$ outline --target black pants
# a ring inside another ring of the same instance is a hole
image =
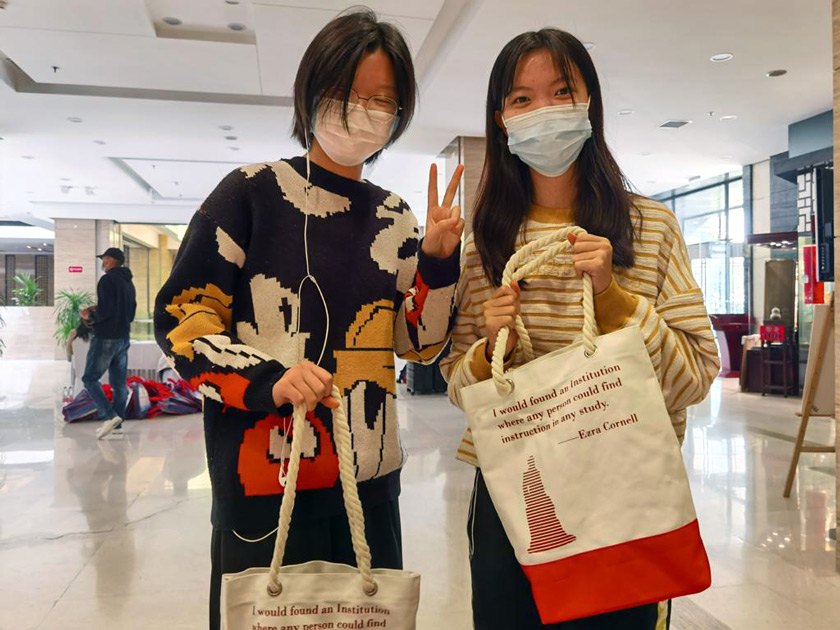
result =
[[[471,568],[473,620],[476,630],[526,630],[548,628],[567,630],[655,630],[658,617],[658,604],[653,604],[573,621],[547,625],[541,623],[529,583],[516,558],[488,492],[482,474],[478,471],[476,477],[468,524],[468,533],[471,551],[470,563]]]
[[[314,560],[322,560],[356,566],[347,516],[343,514],[329,517],[309,518],[296,508],[291,525],[284,557],[284,564],[297,564]],[[211,579],[209,609],[210,630],[218,630],[220,626],[220,599],[222,574],[239,572],[248,568],[269,566],[272,558],[276,533],[257,543],[244,542],[231,531],[213,529],[211,543]],[[371,551],[373,567],[402,569],[401,527],[398,501],[394,500],[364,509],[366,537]],[[239,535],[252,540],[263,537],[267,532],[248,532],[236,531]]]

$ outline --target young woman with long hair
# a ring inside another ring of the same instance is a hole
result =
[[[521,363],[513,320],[521,313],[537,357],[570,344],[582,328],[581,274],[590,274],[594,286],[596,321],[602,334],[630,325],[639,325],[660,382],[676,434],[681,440],[685,431],[685,408],[704,399],[719,368],[717,350],[700,290],[692,276],[689,257],[675,215],[663,205],[630,192],[629,186],[605,142],[602,92],[593,61],[582,43],[568,32],[550,28],[518,35],[503,48],[493,67],[488,88],[486,118],[486,159],[474,211],[473,232],[465,244],[464,265],[456,297],[458,311],[451,352],[441,365],[454,403],[460,405],[460,389],[491,377],[490,361],[498,331],[505,326],[512,330],[505,352],[508,366]],[[471,436],[467,431],[458,450],[459,458],[477,467],[468,526],[475,626],[478,630],[543,628],[526,578],[515,557],[484,482]],[[572,261],[560,259],[519,285],[500,286],[504,266],[513,253],[523,245],[572,224],[585,228],[588,234],[569,239],[573,246]],[[551,626],[566,629],[589,628],[651,630],[668,614],[669,606],[654,604]]]

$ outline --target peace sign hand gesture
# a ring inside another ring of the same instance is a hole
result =
[[[435,258],[444,259],[449,258],[459,246],[464,227],[464,221],[461,217],[461,210],[459,206],[451,206],[464,169],[463,164],[457,167],[447,187],[442,204],[438,204],[437,171],[435,163],[430,166],[429,178],[427,223],[422,245],[423,252],[427,255]]]

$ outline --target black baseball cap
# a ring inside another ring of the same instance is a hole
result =
[[[107,249],[103,254],[97,256],[97,258],[101,259],[105,257],[109,257],[113,258],[119,262],[120,264],[124,264],[125,260],[125,256],[123,251],[118,248],[112,247]]]

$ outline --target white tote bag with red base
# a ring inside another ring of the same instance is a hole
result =
[[[490,494],[518,560],[530,582],[542,623],[554,623],[625,609],[702,591],[711,585],[710,568],[700,534],[680,449],[641,332],[635,325],[598,337],[594,317],[591,278],[583,277],[584,329],[580,341],[504,373],[502,360],[509,330],[501,330],[495,348],[492,379],[462,389],[462,398],[483,475]],[[522,279],[568,248],[567,232],[582,232],[581,228],[569,228],[529,244],[516,253],[505,269],[504,283]],[[533,349],[520,317],[516,325],[525,358],[533,358]],[[520,261],[529,261],[513,274]]]
[[[305,414],[303,409],[295,408],[291,451],[273,558],[270,567],[248,569],[240,573],[223,575],[221,593],[221,625],[224,630],[282,629],[362,629],[415,630],[419,599],[420,575],[409,571],[371,568],[371,555],[365,537],[364,516],[358,495],[354,471],[350,431],[344,409],[334,410],[333,425],[339,460],[339,470],[358,568],[340,564],[318,561],[286,566],[282,564],[296,493],[296,485],[301,453],[301,436],[305,435]],[[334,388],[333,397],[340,400],[340,392]]]

